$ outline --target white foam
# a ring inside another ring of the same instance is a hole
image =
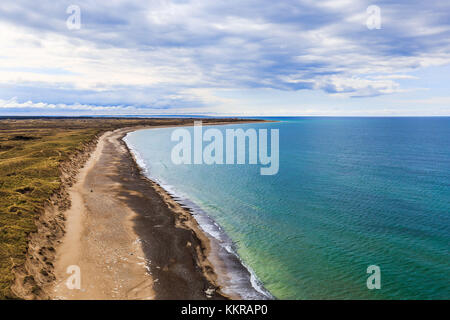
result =
[[[137,150],[135,146],[131,143],[130,142],[126,135],[123,139],[127,145],[131,152],[139,168],[147,175],[147,174],[149,171],[146,164],[145,160],[143,158]]]

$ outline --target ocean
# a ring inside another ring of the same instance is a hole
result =
[[[205,230],[218,239],[229,252],[237,254],[244,265],[254,275],[253,286],[263,294],[266,290],[274,297],[280,299],[450,299],[450,271],[449,256],[450,234],[450,118],[425,117],[420,118],[297,117],[293,118],[267,118],[280,122],[240,124],[213,127],[222,131],[229,128],[279,129],[279,172],[275,175],[261,175],[259,165],[175,165],[171,159],[171,150],[177,144],[169,139],[174,128],[147,129],[129,133],[125,139],[147,176],[157,181],[170,192],[190,204]],[[372,265],[379,266],[381,288],[369,290],[367,284],[367,268]]]

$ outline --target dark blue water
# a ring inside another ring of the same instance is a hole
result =
[[[261,176],[257,165],[174,165],[170,157],[171,149],[177,143],[169,141],[173,128],[144,130],[128,134],[127,141],[138,153],[151,177],[156,178],[178,194],[191,200],[219,224],[232,239],[239,255],[275,297],[285,299],[450,299],[450,274],[449,255],[450,231],[450,118],[281,118],[282,122],[214,127],[223,130],[227,128],[278,128],[280,132],[280,171],[275,176]],[[367,275],[366,270],[369,265],[378,265],[381,270],[381,290],[369,290],[366,285]]]

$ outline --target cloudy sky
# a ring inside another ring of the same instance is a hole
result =
[[[236,115],[450,115],[450,0],[403,1],[313,0],[201,0],[111,0],[107,1],[81,0],[2,0],[0,8],[0,115],[179,114]],[[380,8],[381,28],[376,28],[376,12],[366,9],[373,4]],[[76,29],[76,11],[68,10],[71,5],[79,6],[81,26]]]

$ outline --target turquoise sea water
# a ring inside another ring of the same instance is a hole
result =
[[[450,233],[450,118],[281,118],[281,122],[224,126],[214,126],[222,131],[227,128],[276,128],[280,130],[280,169],[276,176],[263,176],[259,174],[260,165],[174,165],[170,156],[174,143],[169,139],[174,128],[143,130],[131,133],[126,138],[127,143],[137,154],[148,175],[161,182],[174,193],[190,200],[218,223],[232,240],[241,259],[251,268],[267,290],[279,299],[450,299],[450,274],[449,255]],[[378,265],[381,270],[381,290],[368,290],[366,269],[369,265]]]

